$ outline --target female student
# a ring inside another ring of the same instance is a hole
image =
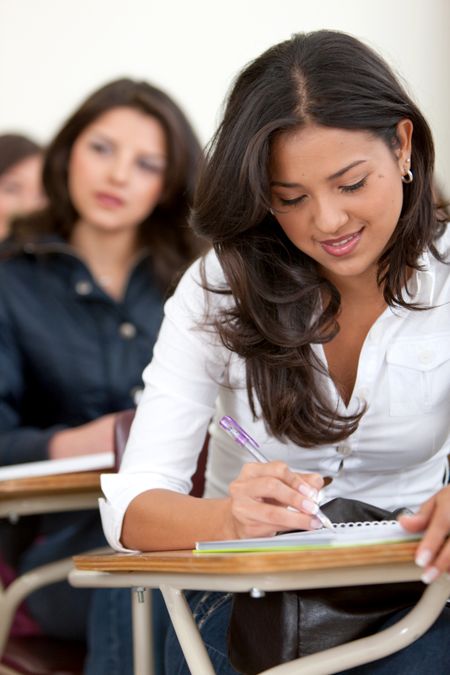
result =
[[[120,473],[103,477],[103,522],[108,541],[119,550],[187,549],[199,540],[268,536],[280,531],[317,528],[317,493],[327,476],[333,480],[324,490],[325,501],[346,496],[392,511],[404,506],[418,513],[400,520],[409,531],[426,530],[416,554],[426,584],[450,568],[450,487],[444,487],[450,443],[448,417],[450,398],[450,315],[449,232],[437,218],[432,196],[434,149],[428,124],[386,64],[358,40],[336,31],[301,34],[268,50],[243,70],[235,84],[200,181],[193,218],[193,228],[213,245],[213,251],[189,269],[168,304],[153,360],[143,375],[146,383]],[[358,672],[424,672],[431,653],[435,672],[445,672],[450,662],[449,609],[445,610],[430,632],[406,650]],[[232,599],[228,595],[196,593],[189,599],[218,673],[235,673],[227,659],[226,635]],[[217,425],[223,415],[233,416],[259,444],[270,463],[254,463],[246,450],[231,440]],[[189,497],[190,478],[211,419],[205,499]],[[188,673],[173,640],[167,651],[167,673]]]
[[[43,206],[44,200],[41,177],[42,169],[42,151],[39,145],[29,138],[20,134],[0,134],[0,241],[8,236],[11,219],[16,216],[30,212]]]
[[[150,358],[162,316],[162,302],[176,274],[200,253],[199,241],[186,225],[201,153],[199,144],[183,112],[167,94],[145,82],[122,79],[109,83],[94,93],[69,118],[48,148],[42,177],[49,202],[43,211],[17,223],[17,229],[0,263],[0,461],[3,465],[113,451],[114,413],[134,406],[141,387],[141,371]],[[41,516],[15,552],[15,563],[22,571],[104,544],[98,512],[83,512]],[[32,594],[28,601],[29,610],[45,632],[55,636],[79,638],[84,636],[90,593],[80,593],[63,582]]]

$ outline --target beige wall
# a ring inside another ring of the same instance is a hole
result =
[[[233,77],[244,64],[270,45],[297,31],[330,28],[345,30],[365,40],[380,51],[404,77],[431,124],[436,139],[439,180],[450,194],[450,126],[448,122],[450,95],[448,68],[450,61],[450,0],[276,0],[158,0],[0,0],[0,132],[13,128],[29,132],[45,142],[65,117],[88,92],[108,80],[125,74],[149,79],[171,92],[188,112],[203,141],[208,140],[219,118],[222,101]]]

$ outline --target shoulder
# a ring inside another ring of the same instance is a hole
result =
[[[200,287],[207,286],[223,288],[226,288],[225,276],[215,251],[211,249],[208,253],[194,261],[183,276],[180,282],[179,286],[193,284]]]
[[[215,252],[212,250],[205,255],[195,261],[183,275],[177,287],[173,296],[169,301],[168,304],[172,301],[180,307],[196,314],[203,313],[207,310],[222,305],[225,297],[229,299],[229,294],[224,295],[228,289],[222,268]]]
[[[9,286],[22,278],[29,279],[32,274],[32,271],[34,267],[33,261],[23,250],[14,249],[2,246],[0,248],[0,279],[5,280],[5,283]],[[1,286],[5,286],[2,282]]]

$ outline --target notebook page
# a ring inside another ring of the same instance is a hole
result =
[[[395,541],[420,540],[421,534],[411,534],[405,531],[396,520],[390,521],[356,522],[333,524],[333,532],[326,528],[316,530],[284,533],[273,537],[246,539],[196,542],[196,552],[251,551],[298,550],[316,547],[329,547],[371,544]]]

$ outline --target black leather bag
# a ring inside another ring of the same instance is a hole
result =
[[[253,675],[276,665],[372,634],[378,630],[391,613],[414,606],[425,589],[421,582],[410,582],[398,584],[385,584],[293,591],[271,592],[260,598],[253,598],[247,593],[235,593],[228,635],[229,657],[232,665],[237,671],[246,675]],[[401,510],[390,512],[362,502],[346,499],[334,499],[321,509],[335,523],[343,522],[385,520],[395,519]]]

